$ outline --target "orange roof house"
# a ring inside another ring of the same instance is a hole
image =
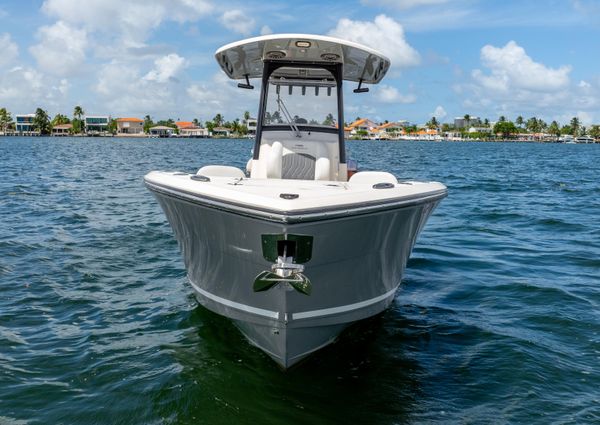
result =
[[[117,124],[117,134],[139,134],[143,133],[143,126],[144,120],[137,118],[128,117],[126,118],[119,118],[116,120]]]
[[[178,129],[191,128],[195,128],[196,126],[192,123],[194,122],[181,121],[179,121],[175,123]]]

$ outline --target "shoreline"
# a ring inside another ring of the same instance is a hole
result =
[[[0,138],[86,138],[95,139],[100,138],[115,139],[138,139],[142,140],[153,139],[170,139],[177,140],[182,139],[186,140],[190,139],[205,140],[243,140],[254,141],[254,138],[242,137],[161,137],[146,135],[128,134],[108,135],[43,135],[37,134],[33,135],[11,134],[4,134],[0,133]],[[579,142],[575,141],[567,142],[562,141],[536,140],[500,139],[491,140],[475,139],[460,139],[452,138],[431,140],[425,139],[406,139],[346,139],[346,141],[353,142],[389,142],[408,143],[419,142],[438,143],[442,142],[459,143],[525,143],[548,144],[600,144],[600,140],[596,140],[592,142]]]

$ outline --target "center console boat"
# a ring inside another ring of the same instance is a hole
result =
[[[446,186],[435,182],[400,181],[392,174],[382,171],[349,172],[345,146],[342,84],[345,80],[356,84],[355,93],[369,91],[363,84],[378,84],[390,68],[390,61],[380,53],[362,45],[326,36],[287,34],[256,37],[227,45],[216,51],[216,58],[223,71],[243,89],[252,89],[251,79],[261,79],[259,112],[254,149],[246,170],[224,165],[206,165],[195,174],[154,170],[145,176],[145,183],[160,203],[180,245],[191,285],[201,305],[232,320],[248,340],[286,369],[334,340],[350,324],[380,313],[393,301],[409,256],[418,235],[433,210],[447,194]]]

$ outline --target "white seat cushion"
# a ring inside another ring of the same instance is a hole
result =
[[[395,176],[391,174],[386,172],[370,171],[363,171],[355,173],[348,181],[350,183],[378,184],[376,183],[391,183],[395,185],[399,183],[398,182]]]
[[[197,175],[203,175],[209,177],[228,177],[241,178],[245,177],[245,173],[240,169],[235,167],[229,166],[213,165],[209,165],[203,167],[198,170]]]

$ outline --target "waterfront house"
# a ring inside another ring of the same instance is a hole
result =
[[[481,122],[480,118],[475,116],[471,116],[467,121],[464,117],[456,117],[454,120],[454,126],[456,129],[460,129],[465,128],[472,126],[480,126]]]
[[[143,134],[143,120],[138,118],[132,118],[119,118],[116,120],[117,124],[117,134],[123,135],[126,134],[130,134],[139,135]]]
[[[66,136],[70,135],[73,125],[71,124],[58,124],[53,126],[51,135],[54,136]]]
[[[151,136],[160,137],[171,137],[171,136],[175,131],[176,130],[171,127],[165,126],[154,126],[149,129],[150,133]]]
[[[227,138],[231,136],[231,130],[230,128],[222,127],[214,127],[212,131],[212,136],[215,137],[222,137]]]
[[[208,129],[197,126],[192,122],[183,121],[179,121],[174,124],[178,127],[180,137],[209,137]]]
[[[177,121],[175,124],[178,129],[181,130],[186,128],[190,128],[195,127],[194,123],[193,122],[183,121]]]
[[[207,138],[209,137],[209,133],[208,129],[199,127],[187,127],[189,128],[184,128],[180,129],[179,137],[192,137]]]
[[[22,135],[26,134],[30,134],[34,133],[33,128],[33,119],[35,118],[35,114],[21,114],[19,115],[15,115],[15,132]]]
[[[108,128],[110,121],[110,116],[86,116],[84,120],[84,126],[86,134],[91,135],[96,135],[108,132]]]
[[[349,137],[358,137],[367,139],[368,138],[376,135],[377,131],[373,131],[378,127],[377,123],[376,123],[366,118],[362,118],[364,119],[359,119],[344,128],[345,134]]]
[[[389,139],[396,140],[400,138],[401,136],[406,134],[405,127],[411,124],[407,121],[399,121],[397,122],[388,122],[376,127],[372,132],[376,133],[376,137],[380,139]]]
[[[257,119],[255,118],[248,118],[250,119],[244,121],[245,124],[247,128],[247,136],[252,137],[256,136],[257,123]]]

